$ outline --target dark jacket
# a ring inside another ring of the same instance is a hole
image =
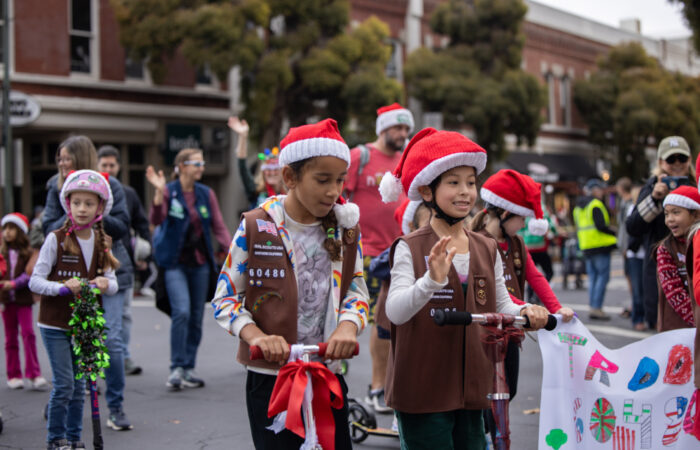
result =
[[[123,186],[117,179],[110,177],[109,182],[113,197],[113,205],[109,215],[103,218],[104,231],[112,238],[113,242],[112,252],[120,263],[120,267],[115,271],[120,292],[133,286],[133,265],[126,249],[121,240],[124,236],[128,236],[130,219]],[[47,198],[42,217],[42,228],[45,235],[62,227],[67,217],[60,203],[60,192],[57,186],[58,176],[54,175],[47,183]]]
[[[148,219],[145,214],[145,212],[137,193],[132,187],[126,185],[122,185],[126,198],[127,209],[131,220],[129,225],[131,229],[135,230],[136,234],[150,243],[151,238]],[[128,233],[122,238],[122,242],[127,250],[132,263],[134,259],[133,250],[130,233]]]
[[[625,223],[627,230],[631,237],[640,237],[645,248],[645,255],[643,269],[643,295],[645,314],[645,318],[650,326],[656,326],[658,310],[658,289],[656,271],[655,245],[670,233],[665,223],[662,205],[663,200],[658,201],[650,197],[657,180],[657,176],[652,176],[645,184],[640,191],[637,203]]]

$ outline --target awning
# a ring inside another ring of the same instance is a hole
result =
[[[536,181],[542,183],[554,183],[564,181],[568,181],[583,182],[588,179],[598,177],[596,171],[586,158],[580,155],[568,154],[543,154],[519,152],[511,152],[505,161],[499,164],[506,168],[510,168],[519,172],[529,175]]]

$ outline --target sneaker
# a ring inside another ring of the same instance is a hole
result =
[[[46,379],[40,376],[37,377],[29,380],[31,385],[32,390],[44,390],[48,387],[48,383]]]
[[[396,415],[394,415],[391,428],[391,431],[394,432],[398,433],[399,431],[398,427],[398,423]]]
[[[372,390],[370,385],[368,388],[368,394],[365,398],[365,402],[372,406],[377,413],[383,413],[381,414],[389,413],[393,411],[393,409],[387,406],[385,402],[384,395],[384,388]]]
[[[634,325],[634,330],[637,331],[645,331],[648,329],[645,323],[638,323]]]
[[[171,390],[174,391],[180,390],[183,386],[182,385],[183,383],[184,369],[180,367],[176,367],[176,368],[172,370],[165,385]]]
[[[107,425],[114,430],[119,431],[132,429],[133,427],[126,416],[123,410],[120,407],[119,409],[111,410],[107,421]]]
[[[124,362],[125,370],[125,374],[128,375],[138,375],[142,373],[142,369],[141,367],[136,365],[130,358],[126,358]]]
[[[71,450],[71,446],[67,440],[65,439],[59,439],[61,440],[56,440],[49,442],[47,446],[47,450]]]
[[[591,309],[589,315],[590,319],[603,320],[610,320],[610,316],[605,313],[602,309]]]
[[[197,388],[204,387],[205,382],[195,374],[194,369],[186,369],[182,378],[182,383],[185,387],[192,388]]]
[[[85,444],[81,441],[77,441],[75,442],[71,442],[71,449],[76,450],[86,450],[86,448]]]
[[[23,380],[20,378],[10,378],[12,379],[8,379],[7,384],[10,389],[22,389],[24,386]]]

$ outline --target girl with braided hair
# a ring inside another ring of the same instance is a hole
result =
[[[60,202],[68,217],[63,227],[49,234],[42,246],[29,283],[30,289],[41,296],[38,324],[53,373],[52,382],[53,386],[48,407],[48,449],[85,448],[81,440],[84,379],[77,380],[71,335],[67,333],[72,310],[70,304],[81,289],[81,279],[86,279],[106,295],[112,295],[119,291],[115,271],[119,264],[111,252],[111,242],[102,229],[102,217],[110,212],[113,202],[112,192],[106,178],[97,172],[89,170],[81,170],[70,173],[63,184],[60,196]]]

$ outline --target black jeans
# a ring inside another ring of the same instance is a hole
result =
[[[249,370],[247,375],[246,386],[246,396],[248,416],[254,445],[257,450],[276,450],[281,449],[298,450],[305,440],[286,429],[277,434],[265,428],[272,424],[274,418],[268,418],[267,413],[270,399],[277,377],[273,375],[260,374]],[[335,448],[339,450],[352,449],[348,423],[348,405],[347,396],[348,388],[342,375],[336,375],[341,385],[344,403],[341,409],[331,408],[335,422]],[[333,393],[330,400],[334,398]]]

